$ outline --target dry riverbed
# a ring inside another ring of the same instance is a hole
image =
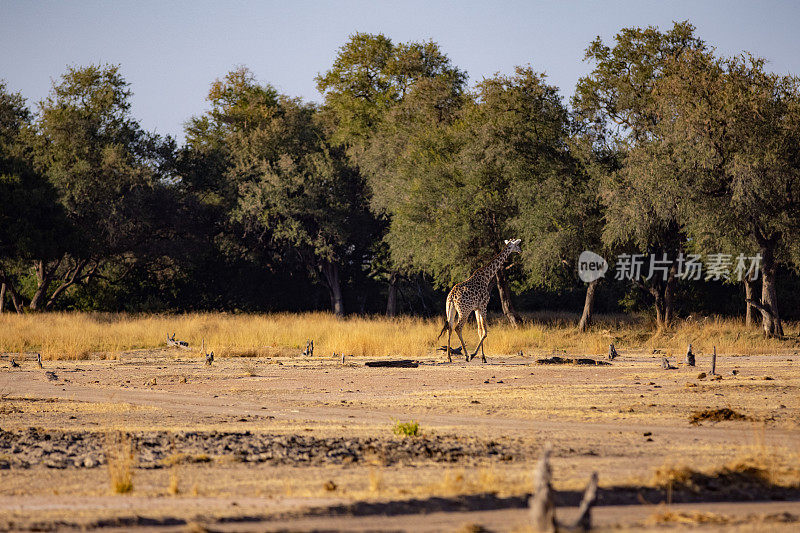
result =
[[[535,356],[489,357],[489,364],[421,358],[418,368],[368,368],[364,359],[302,358],[220,358],[209,368],[199,354],[175,350],[143,350],[108,354],[81,361],[46,361],[40,370],[32,356],[12,355],[22,366],[10,369],[7,353],[0,356],[0,530],[112,528],[150,530],[385,530],[444,531],[476,526],[499,531],[525,531],[530,474],[545,442],[554,444],[553,470],[561,516],[571,516],[592,470],[599,472],[600,488],[595,522],[604,529],[642,530],[705,527],[710,529],[795,531],[800,525],[800,357],[793,352],[755,356],[719,355],[718,376],[708,376],[708,357],[699,356],[697,368],[660,369],[661,354],[624,353],[609,366],[539,365]],[[107,459],[122,447],[130,460],[132,491],[121,495],[112,492]],[[415,437],[394,434],[396,423],[418,421],[422,433]],[[726,409],[740,416],[725,420]]]

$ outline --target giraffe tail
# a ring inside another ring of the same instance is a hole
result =
[[[451,324],[451,321],[453,317],[453,304],[449,294],[446,301],[446,315],[444,323],[442,329],[437,337],[437,340],[447,331]]]

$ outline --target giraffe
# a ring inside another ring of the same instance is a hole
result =
[[[490,295],[490,282],[509,257],[512,252],[522,252],[519,246],[521,239],[504,240],[505,245],[502,251],[492,258],[488,264],[478,269],[466,280],[455,285],[448,294],[446,301],[446,321],[437,339],[446,331],[448,332],[447,357],[452,363],[450,342],[453,330],[457,332],[467,363],[476,356],[480,349],[482,362],[486,362],[483,346],[487,334],[486,323],[486,310]],[[470,355],[467,350],[461,332],[464,324],[474,310],[480,339],[475,351]]]

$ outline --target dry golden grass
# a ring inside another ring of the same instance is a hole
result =
[[[756,443],[746,452],[721,466],[700,470],[686,466],[664,465],[655,469],[651,483],[657,487],[668,490],[687,490],[693,492],[702,492],[710,487],[721,488],[730,488],[754,486],[800,488],[800,469],[797,465],[798,452],[766,447],[763,443]]]
[[[330,357],[333,353],[360,356],[430,356],[447,338],[436,340],[442,319],[363,317],[337,318],[330,313],[280,314],[247,314],[199,313],[176,315],[138,315],[95,313],[6,314],[0,315],[0,352],[40,352],[44,359],[85,359],[91,357],[116,357],[120,351],[164,347],[167,334],[177,333],[176,338],[188,342],[191,348],[187,353],[199,352],[202,342],[218,356],[284,356],[299,355],[307,339],[314,339],[317,355]],[[574,316],[561,313],[540,313],[528,316],[520,328],[512,328],[499,316],[490,321],[487,343],[493,353],[499,354],[568,352],[575,354],[602,355],[607,353],[609,343],[613,341],[619,350],[659,349],[680,354],[692,342],[696,353],[710,352],[713,345],[722,354],[756,354],[797,347],[800,340],[765,339],[757,328],[746,329],[739,319],[711,319],[704,322],[680,321],[670,331],[654,334],[651,324],[645,321],[618,317],[599,317],[596,326],[585,335],[577,331]],[[477,336],[473,320],[466,329],[465,339],[469,347],[475,345]],[[786,331],[797,330],[797,324],[785,324]]]
[[[126,434],[119,432],[106,434],[106,442],[105,453],[107,464],[111,489],[113,493],[124,494],[133,491],[133,484],[134,452],[130,437]]]
[[[731,522],[729,517],[715,513],[695,511],[685,512],[666,509],[657,512],[652,515],[647,522],[650,525],[662,525],[666,524],[687,525],[714,524],[726,524]]]
[[[171,495],[177,495],[181,493],[179,478],[176,466],[173,466],[170,470],[169,484],[167,488],[167,493]]]

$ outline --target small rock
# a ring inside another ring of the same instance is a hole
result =
[[[335,491],[337,489],[337,485],[332,480],[328,480],[323,486],[325,490],[330,491]]]

